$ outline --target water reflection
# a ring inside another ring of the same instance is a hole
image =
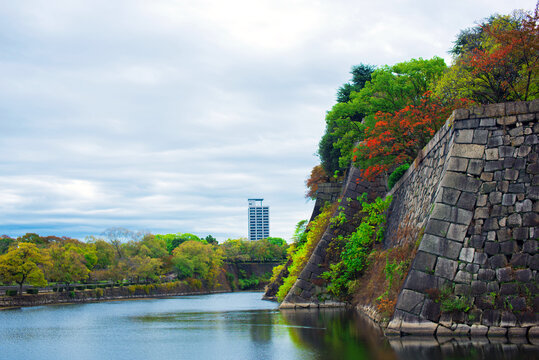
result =
[[[485,339],[464,340],[425,338],[385,338],[379,328],[369,320],[354,312],[337,309],[277,311],[277,303],[260,301],[261,293],[234,293],[180,298],[26,308],[15,311],[0,311],[0,358],[53,360],[66,359],[124,359],[137,360],[194,359],[269,360],[324,359],[381,359],[385,360],[402,359],[535,359],[539,353],[538,347],[527,343],[508,343],[506,339],[492,340]]]
[[[510,343],[507,338],[452,338],[418,337],[384,338],[382,332],[378,326],[368,319],[354,312],[337,309],[332,309],[306,310],[283,310],[282,315],[289,327],[290,337],[298,347],[314,349],[318,359],[407,359],[420,360],[443,359],[487,359],[491,360],[512,359],[539,359],[539,346],[529,343],[526,338],[512,339]]]

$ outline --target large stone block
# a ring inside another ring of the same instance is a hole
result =
[[[405,289],[403,289],[400,294],[397,303],[396,308],[410,313],[418,315],[421,311],[422,306],[425,298],[425,295],[418,292]]]
[[[459,260],[470,263],[473,262],[475,251],[475,249],[473,248],[462,248],[460,253]]]
[[[478,273],[478,278],[479,280],[490,281],[494,279],[496,274],[495,270],[489,269],[480,269]]]
[[[438,288],[438,279],[433,275],[428,274],[421,271],[411,270],[404,284],[403,288],[411,290],[419,291],[423,291],[434,288]]]
[[[434,266],[436,262],[437,256],[422,251],[418,251],[418,252],[415,257],[413,263],[413,269],[414,269],[426,272],[430,272],[434,270]]]
[[[440,257],[437,262],[435,271],[435,275],[441,277],[445,278],[449,280],[453,280],[454,277],[457,269],[458,265],[457,261],[452,260]]]
[[[472,192],[473,193],[477,192],[482,182],[479,180],[464,174],[448,171],[447,171],[441,183],[442,186],[462,191]]]
[[[481,159],[483,156],[485,148],[483,145],[473,144],[454,144],[451,154],[451,156],[455,156],[459,157]]]
[[[462,243],[466,235],[468,227],[468,225],[464,225],[453,223],[451,223],[448,229],[446,237],[451,240],[457,241]]]
[[[457,242],[438,237],[430,234],[426,234],[423,238],[418,249],[432,254],[439,255],[452,259],[457,259],[459,255],[462,244]]]
[[[424,233],[426,233],[442,237],[444,237],[447,235],[449,226],[450,224],[449,222],[433,219],[431,219],[428,223]]]

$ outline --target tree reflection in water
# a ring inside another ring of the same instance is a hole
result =
[[[295,345],[302,349],[311,351],[314,359],[378,359],[382,360],[399,359],[429,360],[434,359],[461,359],[465,360],[480,359],[496,360],[507,359],[539,359],[539,344],[530,344],[526,338],[512,339],[510,341],[506,338],[461,338],[457,339],[428,337],[399,337],[385,338],[380,328],[370,320],[354,311],[339,309],[301,309],[299,310],[281,310],[282,317],[289,330],[289,334]]]

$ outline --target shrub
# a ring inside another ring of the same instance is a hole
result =
[[[74,287],[76,288],[74,289],[79,290],[85,290],[86,288],[86,286],[84,285],[79,285]]]
[[[96,285],[89,285],[88,284],[87,289],[96,289]]]
[[[38,294],[39,290],[40,289],[34,288],[29,288],[31,289],[27,289],[26,292],[29,294]]]
[[[102,297],[104,292],[103,289],[99,288],[95,289],[95,296],[99,298]]]
[[[202,288],[202,284],[201,280],[192,278],[188,278],[187,280],[188,286],[192,289],[200,289]]]
[[[76,296],[75,291],[71,290],[70,292],[69,290],[69,297],[73,299]]]
[[[396,183],[401,179],[405,172],[409,169],[410,165],[411,164],[405,163],[396,168],[391,174],[388,179],[388,189],[391,190]]]
[[[18,293],[18,291],[16,290],[6,290],[6,295],[9,296],[16,296]]]

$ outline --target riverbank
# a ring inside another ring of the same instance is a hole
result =
[[[34,306],[57,304],[97,302],[103,301],[166,297],[177,296],[197,295],[232,292],[229,285],[216,287],[216,289],[196,288],[183,281],[160,284],[134,285],[118,287],[67,291],[63,292],[53,292],[34,294],[26,294],[14,296],[0,296],[0,309]]]

